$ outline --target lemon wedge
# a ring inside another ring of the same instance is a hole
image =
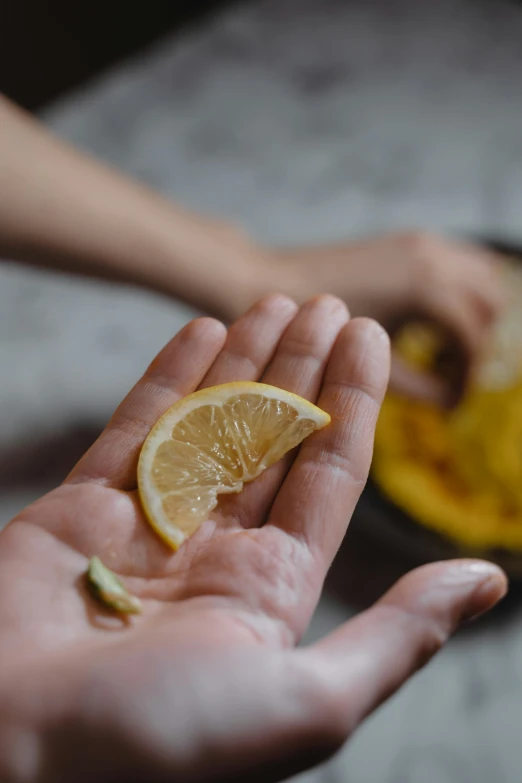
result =
[[[167,544],[176,549],[205,521],[218,502],[218,494],[239,493],[246,482],[250,482],[313,432],[329,424],[330,416],[308,401],[292,393],[265,384],[250,382],[234,382],[200,390],[178,401],[159,419],[144,442],[138,464],[138,489],[144,511],[151,525]]]

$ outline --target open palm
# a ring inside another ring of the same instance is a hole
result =
[[[0,536],[0,767],[3,779],[31,783],[70,781],[141,781],[245,779],[277,779],[317,761],[335,749],[364,716],[437,649],[460,620],[489,607],[505,589],[503,575],[488,564],[463,562],[432,566],[410,575],[374,608],[312,648],[296,649],[318,600],[328,568],[340,544],[368,472],[376,419],[389,376],[389,347],[385,333],[370,320],[350,320],[344,305],[333,297],[317,297],[298,310],[291,300],[276,296],[262,301],[227,331],[220,323],[205,318],[188,325],[162,352],[116,412],[108,427],[61,486],[22,512]],[[140,447],[150,428],[168,406],[197,388],[235,380],[261,380],[307,397],[332,414],[332,425],[308,438],[297,453],[275,465],[239,495],[223,498],[215,513],[176,554],[168,550],[146,523],[136,494],[136,466]],[[84,575],[88,559],[95,554],[125,579],[127,586],[143,600],[143,616],[129,620],[116,617],[96,604],[85,590]]]

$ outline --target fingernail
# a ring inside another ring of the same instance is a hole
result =
[[[507,578],[501,569],[490,563],[477,561],[463,565],[463,572],[476,578],[476,588],[472,591],[461,617],[461,622],[469,622],[479,617],[491,609],[504,598],[508,590]]]
[[[503,573],[500,568],[492,563],[485,561],[472,561],[464,563],[461,567],[461,571],[465,573],[469,573],[473,575],[488,577],[493,577],[498,576],[503,577]]]
[[[387,330],[377,321],[372,319],[368,319],[368,332],[371,339],[378,339],[385,342],[389,343],[390,339]]]

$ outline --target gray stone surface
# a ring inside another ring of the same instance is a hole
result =
[[[193,207],[236,217],[262,239],[284,242],[327,239],[411,225],[519,236],[522,207],[522,7],[506,0],[358,0],[265,0],[242,4],[178,41],[169,39],[48,110],[44,118],[56,131]],[[0,272],[0,462],[0,519],[6,521],[18,508],[59,479],[69,459],[91,438],[158,348],[190,317],[191,311],[157,297],[4,268]],[[329,765],[300,779],[311,783],[510,783],[521,779],[522,627],[518,610],[504,622],[458,638],[418,677],[363,727],[347,748]],[[349,616],[345,605],[324,601],[309,636],[316,637]],[[46,461],[46,472],[15,470],[20,458],[13,445],[16,437],[37,464]]]

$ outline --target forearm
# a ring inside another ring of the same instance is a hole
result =
[[[0,257],[56,269],[142,285],[179,297],[198,307],[226,318],[232,318],[263,290],[263,253],[232,227],[185,213],[151,190],[122,176],[55,138],[30,117],[0,96]]]

